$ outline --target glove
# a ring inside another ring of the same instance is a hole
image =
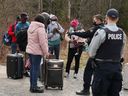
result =
[[[124,62],[124,58],[122,57],[120,61],[122,64]]]

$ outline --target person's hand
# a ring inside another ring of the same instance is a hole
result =
[[[46,55],[46,59],[50,59],[53,58],[53,54],[49,53],[50,54]]]
[[[50,53],[49,52],[46,56],[46,59],[50,59],[49,58]]]
[[[16,52],[19,53],[20,51],[19,47],[17,46]]]
[[[60,33],[58,29],[56,28],[53,29],[53,34],[58,33]]]
[[[122,64],[124,62],[124,58],[122,57],[120,61]]]
[[[73,43],[73,40],[69,40],[69,43]]]

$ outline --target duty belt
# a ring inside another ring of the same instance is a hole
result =
[[[108,59],[100,59],[96,58],[95,60],[99,62],[120,62],[120,60],[116,60]]]

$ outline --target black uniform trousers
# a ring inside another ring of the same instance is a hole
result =
[[[66,72],[69,73],[70,73],[70,69],[73,58],[75,57],[75,72],[73,73],[77,74],[79,69],[80,59],[83,49],[83,46],[80,46],[79,48],[79,52],[78,50],[77,52],[77,48],[69,48],[68,53],[68,55],[66,67]],[[78,52],[78,55],[74,55],[77,53]]]
[[[119,93],[121,91],[122,85],[122,77],[121,70],[122,72],[122,67],[120,63],[119,61],[119,63],[105,62],[97,62],[97,64],[96,62],[97,66],[94,73],[94,77],[92,85],[92,88],[93,96],[120,96]]]
[[[93,62],[91,58],[89,58],[87,62],[86,66],[84,70],[84,74],[83,79],[84,82],[83,87],[85,91],[89,91],[91,82],[92,78],[91,80],[93,73],[94,69],[92,63]]]

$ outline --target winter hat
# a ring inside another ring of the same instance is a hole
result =
[[[44,12],[38,15],[42,16],[43,20],[44,18],[44,24],[46,28],[50,22],[50,15],[46,12]]]
[[[20,18],[24,18],[28,19],[28,14],[26,12],[22,12],[20,15]]]
[[[52,14],[50,14],[50,19],[53,21],[57,21],[58,20],[57,16],[56,16]]]
[[[18,16],[20,15],[16,16],[16,20],[20,20],[20,16]]]
[[[77,27],[79,23],[77,19],[73,19],[70,23],[71,26],[75,28]]]

